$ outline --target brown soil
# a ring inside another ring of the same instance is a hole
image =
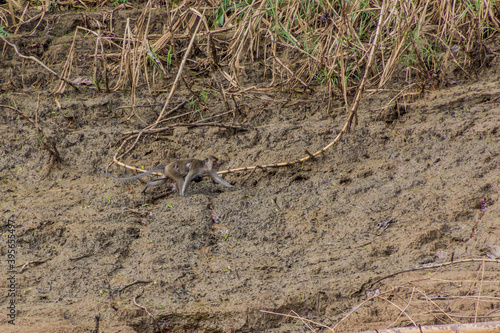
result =
[[[137,116],[126,120],[131,111],[129,91],[98,95],[92,86],[58,97],[63,109],[58,109],[51,92],[56,83],[35,63],[20,60],[8,47],[2,66],[0,104],[14,105],[34,120],[39,96],[39,123],[47,136],[54,140],[64,163],[49,170],[50,155],[41,147],[33,125],[4,107],[0,120],[0,157],[2,231],[0,261],[7,263],[8,219],[16,225],[16,327],[7,323],[8,281],[2,278],[0,332],[91,332],[99,315],[99,332],[296,332],[309,331],[302,320],[261,312],[268,311],[299,316],[330,327],[347,316],[336,330],[342,332],[410,325],[494,320],[499,314],[499,268],[496,262],[459,262],[471,258],[496,258],[495,246],[500,246],[500,170],[500,90],[497,57],[472,80],[430,92],[396,110],[379,112],[397,92],[366,92],[359,111],[359,125],[334,148],[312,161],[290,167],[256,172],[241,186],[245,174],[229,174],[224,178],[238,187],[232,190],[207,181],[190,186],[187,198],[175,194],[156,200],[151,199],[166,188],[156,188],[143,197],[140,181],[124,183],[102,176],[124,131],[144,128]],[[217,127],[177,128],[157,136],[146,136],[123,162],[148,169],[175,158],[202,157],[210,153],[225,159],[224,169],[294,160],[327,145],[341,129],[347,117],[340,104],[333,114],[327,114],[323,90],[319,86],[316,93],[250,93],[237,99],[242,114],[217,119],[227,123],[245,123],[253,128],[245,132]],[[64,62],[74,27],[82,22],[82,14],[58,14],[60,18],[45,35],[22,40],[20,52],[39,56],[49,67]],[[145,85],[139,88],[137,104],[163,104],[167,93],[151,95]],[[209,94],[205,118],[225,111],[222,101],[214,94]],[[438,264],[454,258],[455,263],[438,269],[417,270],[378,280],[388,275],[427,264]],[[137,109],[137,114],[148,123],[155,120],[162,106]],[[92,58],[79,57],[74,76],[89,75]],[[263,77],[248,68],[242,84],[261,85]],[[186,76],[200,87],[209,87],[209,78],[187,70]],[[182,85],[175,93],[172,107],[193,96]],[[156,88],[168,91],[177,71],[174,67]],[[115,165],[109,171],[120,177],[133,173]],[[371,296],[377,296],[352,312],[353,308]],[[80,50],[94,47],[91,42],[79,45]],[[193,110],[188,103],[177,114]],[[8,265],[2,265],[2,276],[8,275]],[[197,112],[184,121],[200,119]],[[389,219],[388,228],[377,227]]]

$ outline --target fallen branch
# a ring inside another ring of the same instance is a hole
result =
[[[355,127],[357,124],[357,111],[359,104],[365,85],[374,55],[378,40],[386,8],[385,2],[381,6],[379,19],[375,35],[371,44],[371,49],[362,80],[357,90],[356,96],[348,118],[341,131],[333,141],[328,144],[328,145],[312,154],[310,153],[306,156],[296,161],[265,165],[260,166],[262,168],[274,168],[288,166],[304,162],[321,154],[339,142],[344,135],[349,132],[353,121]],[[259,166],[251,166],[253,167],[246,167],[219,171],[218,174],[223,174],[253,170]]]
[[[47,259],[37,260],[29,261],[22,265],[22,267],[19,273],[20,274],[22,274],[25,270],[26,267],[32,264],[41,264],[46,262],[52,259],[53,258],[45,258]]]
[[[122,134],[127,135],[133,135],[142,133],[143,134],[152,134],[157,133],[176,127],[220,127],[240,130],[245,131],[252,129],[250,126],[246,126],[242,125],[241,126],[235,125],[228,125],[220,123],[214,122],[209,123],[181,123],[171,124],[161,128],[157,128],[144,130],[140,130],[125,132]]]
[[[333,332],[335,331],[331,328],[323,324],[313,321],[309,319],[304,318],[297,315],[292,315],[279,313],[265,310],[260,310],[260,312],[287,317],[302,320],[300,321],[305,321],[316,325],[330,330]]]
[[[117,289],[112,291],[112,293],[119,293],[126,289],[127,288],[137,284],[148,284],[152,282],[153,281],[136,280],[134,282],[127,284]]]
[[[458,324],[436,325],[429,325],[414,327],[403,327],[379,330],[371,331],[364,331],[360,333],[472,333],[472,332],[476,333],[499,332],[500,328],[500,321],[495,321],[493,322],[489,322],[466,324]]]
[[[366,289],[364,288],[370,289],[376,284],[384,280],[395,276],[400,274],[417,271],[431,269],[435,269],[456,264],[475,262],[489,262],[500,263],[500,259],[481,259],[473,258],[471,259],[466,259],[447,262],[425,266],[421,266],[409,269],[403,270],[390,274],[378,279],[371,283],[368,282],[362,285],[359,291]]]
[[[53,159],[57,163],[61,163],[62,159],[57,149],[55,142],[51,139],[46,136],[41,127],[38,123],[38,121],[33,120],[21,111],[16,108],[6,105],[0,105],[0,108],[6,108],[12,110],[29,122],[34,126],[39,136],[38,139],[41,143],[44,149],[45,149],[49,152]],[[36,112],[36,119],[38,119],[38,106]],[[50,167],[49,170],[50,172]]]
[[[136,300],[139,297],[143,295],[141,294],[142,295],[138,295],[134,297],[133,301],[136,306],[144,310],[145,310],[146,313],[151,317],[153,317],[151,313],[147,310],[147,308],[138,304]]]

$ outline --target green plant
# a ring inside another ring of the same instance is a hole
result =
[[[167,64],[167,68],[168,70],[171,66],[172,62],[173,51],[172,50],[172,46],[170,46],[168,51],[167,54],[166,62]]]
[[[1,36],[5,37],[10,35],[10,33],[9,33],[3,29],[5,28],[0,26],[0,36]]]

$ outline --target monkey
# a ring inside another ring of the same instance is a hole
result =
[[[168,178],[170,178],[176,182],[176,187],[180,193],[181,196],[186,196],[186,191],[190,182],[200,182],[204,176],[210,176],[212,180],[229,188],[235,188],[219,176],[214,169],[218,160],[214,155],[210,155],[203,160],[193,159],[185,159],[175,160],[167,165],[160,165],[144,173],[132,177],[124,178],[119,178],[107,173],[103,174],[111,177],[115,179],[124,181],[136,179],[150,174],[156,171],[164,170],[162,177],[149,181],[143,191],[144,194],[149,187],[157,186],[165,183]]]
[[[168,165],[166,169],[166,172],[171,178],[174,174],[173,169],[177,172],[176,178],[177,185],[180,191],[181,196],[185,196],[186,191],[188,186],[190,182],[199,177],[210,176],[212,180],[216,182],[229,188],[234,188],[234,186],[230,184],[223,179],[218,175],[214,169],[218,160],[215,156],[210,155],[203,160],[199,160],[195,159],[181,161],[177,164],[177,168],[173,168],[169,170],[168,166],[172,166],[172,163]],[[184,180],[182,176],[187,172]],[[182,190],[181,187],[181,182],[182,184]]]
[[[126,181],[140,178],[148,175],[154,172],[164,169],[168,165],[160,165],[144,173],[138,174],[138,175],[126,178],[119,178],[111,174],[107,173],[103,173],[103,175],[109,176],[117,180]],[[143,192],[144,194],[148,187],[157,186],[162,184],[165,183],[168,178],[164,174],[162,178],[155,179],[148,182],[145,188],[142,192]],[[202,181],[204,177],[198,176],[194,178],[193,177],[192,181],[197,183]],[[180,160],[174,163],[173,165],[174,169],[175,170],[179,171],[178,168],[178,164]]]

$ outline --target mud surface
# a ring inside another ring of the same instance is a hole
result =
[[[158,105],[131,112],[129,92],[99,93],[91,86],[59,96],[60,110],[51,93],[56,83],[40,67],[8,50],[2,64],[0,103],[16,107],[34,120],[36,116],[46,135],[54,140],[65,164],[50,168],[50,155],[41,146],[34,126],[10,110],[2,109],[0,120],[0,191],[2,276],[7,276],[8,219],[16,226],[16,327],[7,323],[8,281],[2,280],[0,332],[91,332],[99,315],[99,332],[260,332],[302,332],[319,325],[262,311],[299,316],[327,326],[338,324],[339,333],[399,326],[495,320],[499,313],[498,263],[491,261],[500,255],[500,209],[498,203],[500,187],[500,90],[497,58],[479,72],[478,78],[440,89],[380,112],[397,92],[366,91],[359,112],[359,125],[336,146],[312,161],[290,167],[257,171],[242,184],[249,173],[225,175],[236,188],[230,189],[207,181],[190,186],[187,198],[174,194],[155,200],[151,199],[169,187],[156,188],[143,196],[141,181],[123,183],[101,176],[114,155],[123,132],[140,129],[155,120],[168,93],[150,94],[146,86],[140,87],[136,104]],[[252,126],[247,132],[219,127],[180,127],[141,139],[136,149],[123,160],[126,164],[148,169],[176,158],[200,158],[212,153],[224,160],[223,169],[295,160],[328,144],[343,127],[347,116],[341,104],[330,114],[326,113],[325,93],[319,87],[315,93],[251,92],[237,97],[241,113],[222,116],[216,121]],[[82,16],[74,14],[52,26],[51,37],[36,36],[19,48],[22,53],[33,49],[50,66],[65,61],[60,49],[72,42],[69,35]],[[225,112],[221,99],[213,93],[200,113],[188,102],[173,115],[192,112],[181,120],[187,122]],[[174,95],[172,107],[194,97],[182,85]],[[75,76],[87,75],[93,59],[79,58]],[[155,89],[168,91],[177,69],[171,69]],[[201,86],[210,86],[209,79],[187,70],[186,77]],[[251,73],[243,81],[247,86],[260,85],[263,78]],[[452,260],[454,264],[439,268],[402,271]],[[116,165],[108,171],[126,177],[134,173]],[[354,308],[372,296],[362,307]]]

